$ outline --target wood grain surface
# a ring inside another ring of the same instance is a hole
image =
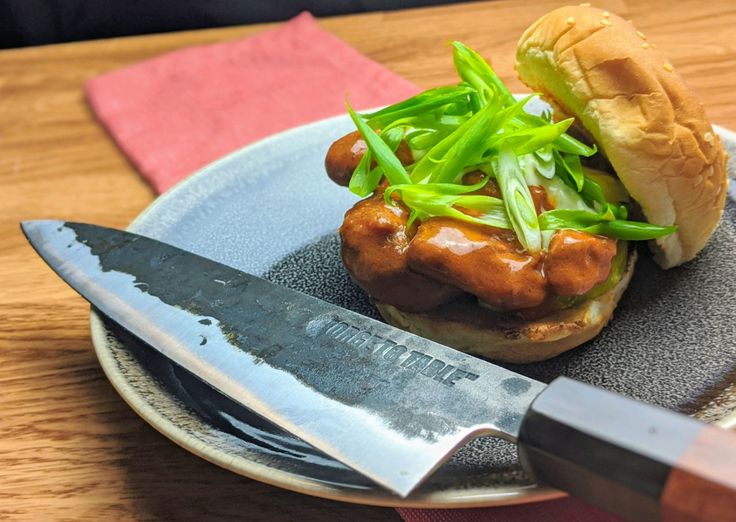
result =
[[[91,519],[130,520],[399,520],[391,509],[360,507],[297,495],[234,475],[194,457],[167,440],[132,413],[106,381],[95,358],[88,331],[88,305],[55,276],[29,248],[18,229],[20,219],[59,218],[124,228],[154,197],[96,121],[83,100],[81,85],[95,75],[182,47],[242,37],[268,27],[259,25],[0,51],[0,319],[0,520],[68,520]],[[320,21],[321,25],[372,58],[423,87],[454,81],[446,41],[459,38],[491,58],[495,67],[513,90],[522,89],[512,70],[514,46],[523,29],[548,10],[565,2],[511,0],[330,18]],[[611,0],[595,4],[629,18],[670,56],[671,61],[702,99],[712,120],[736,129],[736,5],[730,0],[668,2]]]

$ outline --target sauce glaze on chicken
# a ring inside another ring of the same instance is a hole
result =
[[[340,231],[344,264],[354,280],[376,300],[409,312],[428,312],[465,294],[476,296],[483,304],[501,312],[518,312],[524,314],[553,309],[556,299],[583,295],[608,278],[617,248],[617,240],[573,230],[557,230],[553,235],[546,250],[533,254],[524,249],[512,231],[440,217],[414,222],[409,228],[409,211],[399,201],[385,202],[381,184],[375,194],[359,202],[347,212]],[[366,150],[366,144],[357,131],[338,139],[330,148],[324,161],[329,178],[346,187],[354,170]],[[529,187],[538,213],[554,208],[544,188],[535,184]],[[410,150],[403,142],[396,153],[405,166],[413,161]],[[492,179],[476,193],[500,197],[500,192]],[[464,176],[463,183],[469,185],[482,180],[484,173],[470,172]]]

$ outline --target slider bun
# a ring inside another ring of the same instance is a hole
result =
[[[650,223],[661,225],[678,225],[679,231],[650,243],[658,263],[666,269],[691,260],[703,248],[719,222],[726,196],[726,155],[718,137],[707,120],[703,108],[662,53],[652,46],[631,24],[616,16],[595,8],[579,6],[557,9],[542,17],[523,34],[517,46],[516,66],[520,79],[533,90],[542,93],[562,116],[575,116],[609,160],[620,179]]]
[[[501,315],[480,306],[471,298],[454,301],[428,313],[407,313],[387,304],[374,302],[382,316],[392,325],[465,352],[496,360],[517,363],[528,363],[548,359],[578,346],[596,336],[609,321],[618,302],[632,277],[637,256],[635,248],[631,248],[626,268],[620,281],[606,293],[572,308],[562,310],[536,320],[525,321]]]

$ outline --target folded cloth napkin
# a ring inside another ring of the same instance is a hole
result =
[[[349,92],[351,103],[358,109],[393,103],[418,92],[417,87],[361,54],[318,26],[306,12],[275,29],[233,42],[183,49],[90,80],[85,87],[87,98],[96,116],[132,163],[157,192],[161,192],[208,163],[251,142],[297,125],[345,112],[344,97]],[[489,509],[452,510],[400,509],[399,513],[408,522],[536,521],[588,521],[613,522],[617,519],[575,500],[564,499],[537,504]]]
[[[418,90],[416,86],[361,54],[318,26],[307,12],[275,29],[232,42],[183,49],[89,80],[86,85],[86,96],[96,115],[132,163],[157,191],[161,192],[208,163],[251,142],[292,127],[345,112],[344,100],[347,93],[353,106],[359,109],[388,104],[415,94]]]

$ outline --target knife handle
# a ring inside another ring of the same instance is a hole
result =
[[[521,464],[537,481],[568,492],[602,508],[634,521],[731,521],[736,520],[736,434],[701,423],[689,417],[649,405],[566,378],[557,378],[533,401],[522,422],[518,442]]]

